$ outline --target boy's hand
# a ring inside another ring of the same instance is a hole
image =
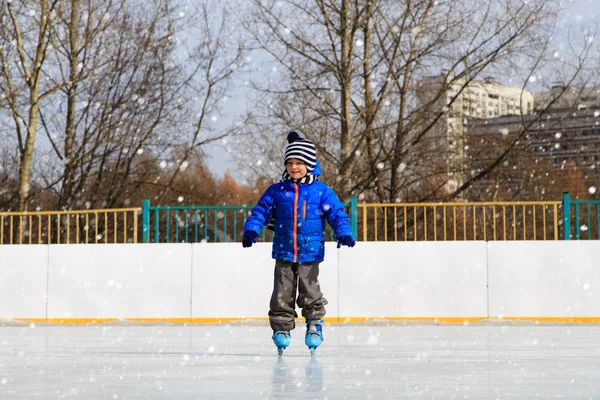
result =
[[[252,246],[257,240],[259,235],[255,232],[250,230],[244,232],[242,240],[242,244],[244,248],[248,248]]]
[[[350,247],[354,247],[355,243],[355,241],[352,236],[348,235],[347,235],[339,237],[337,243],[337,248],[340,248],[342,245]]]

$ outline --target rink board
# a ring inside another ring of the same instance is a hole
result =
[[[320,285],[328,302],[326,322],[354,322],[378,320],[460,322],[485,320],[515,320],[600,322],[600,304],[597,293],[600,281],[596,260],[600,259],[600,250],[595,242],[476,242],[358,242],[355,248],[336,249],[335,243],[326,243],[326,261],[320,265]],[[235,321],[266,320],[272,288],[274,262],[270,244],[258,244],[247,250],[238,243],[215,244],[125,244],[0,246],[0,319],[61,323],[89,323],[121,320],[132,321],[191,323],[217,323]]]
[[[486,242],[437,243],[433,242],[402,243],[392,242],[374,242],[372,243],[359,243],[359,247],[352,249],[344,248],[340,250],[340,320],[351,320],[363,317],[372,319],[433,317],[437,318],[480,319],[487,317],[486,292]]]
[[[518,241],[514,242],[494,242],[489,244],[489,298],[490,318],[527,319],[534,315],[538,320],[563,321],[600,321],[600,294],[600,243],[596,241],[528,242]]]
[[[0,318],[9,319],[19,318],[38,319],[46,318],[47,294],[48,255],[49,247],[44,245],[36,245],[18,246],[2,245],[0,249]]]

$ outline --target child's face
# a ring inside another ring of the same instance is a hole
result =
[[[301,161],[297,159],[291,159],[287,160],[286,166],[288,174],[293,178],[291,179],[297,180],[302,178],[307,175],[307,168],[305,164]]]

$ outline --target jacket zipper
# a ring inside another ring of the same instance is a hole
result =
[[[303,203],[303,217],[301,218],[306,219],[306,200],[304,200]]]
[[[299,190],[298,186],[295,182],[294,185],[295,192],[294,203],[294,210],[293,233],[293,237],[294,255],[293,262],[296,263],[297,261],[298,252],[297,241],[297,226],[298,212],[298,208],[297,210],[298,204]]]

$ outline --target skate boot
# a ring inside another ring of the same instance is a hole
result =
[[[279,356],[280,355],[282,355],[284,351],[290,343],[291,338],[290,331],[274,331],[273,334],[272,339],[274,343],[277,347]]]
[[[322,331],[322,321],[317,320],[315,321],[308,321],[306,333],[305,338],[305,343],[309,349],[313,356],[317,347],[321,344],[324,339]]]

